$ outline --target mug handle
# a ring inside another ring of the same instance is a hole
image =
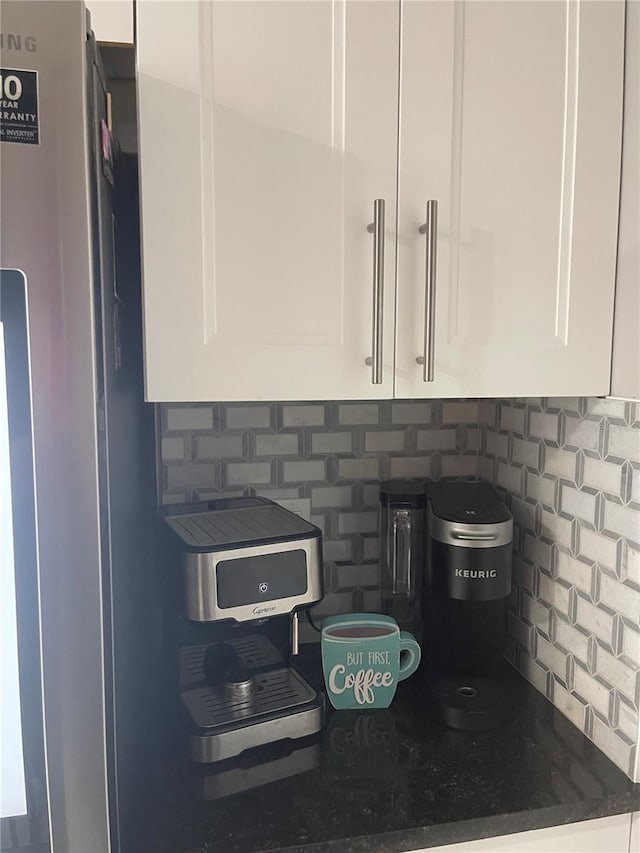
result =
[[[405,658],[409,658],[404,664],[400,663],[398,674],[398,681],[404,680],[414,673],[420,663],[421,655],[421,649],[419,644],[409,632],[400,631],[400,655],[402,659],[402,652],[406,652]]]

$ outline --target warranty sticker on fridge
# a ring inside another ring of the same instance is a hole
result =
[[[37,71],[0,68],[0,142],[8,142],[39,145],[38,86]]]

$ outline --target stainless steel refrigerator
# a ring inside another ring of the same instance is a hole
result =
[[[155,504],[152,408],[143,402],[136,175],[135,163],[117,157],[117,143],[110,130],[106,84],[84,6],[79,0],[38,2],[3,1],[0,6],[0,268],[0,324],[3,329],[0,368],[0,463],[3,600],[3,617],[11,641],[3,645],[3,703],[5,724],[3,752],[13,760],[12,794],[0,819],[1,848],[105,853],[127,847],[127,827],[135,822],[135,793],[144,782],[145,756],[154,710],[148,690],[156,662],[157,613],[150,522]]]

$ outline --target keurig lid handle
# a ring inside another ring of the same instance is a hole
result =
[[[473,534],[465,532],[454,531],[451,534],[452,538],[467,541],[492,541],[497,538],[495,534]]]

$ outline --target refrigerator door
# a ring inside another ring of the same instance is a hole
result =
[[[87,21],[83,2],[18,2],[3,0],[1,68],[36,73],[38,138],[13,137],[0,143],[1,267],[21,270],[26,280],[31,361],[42,660],[45,744],[52,847],[54,851],[111,851],[107,767],[102,566],[100,528],[94,281],[90,204],[90,167],[88,133]]]

